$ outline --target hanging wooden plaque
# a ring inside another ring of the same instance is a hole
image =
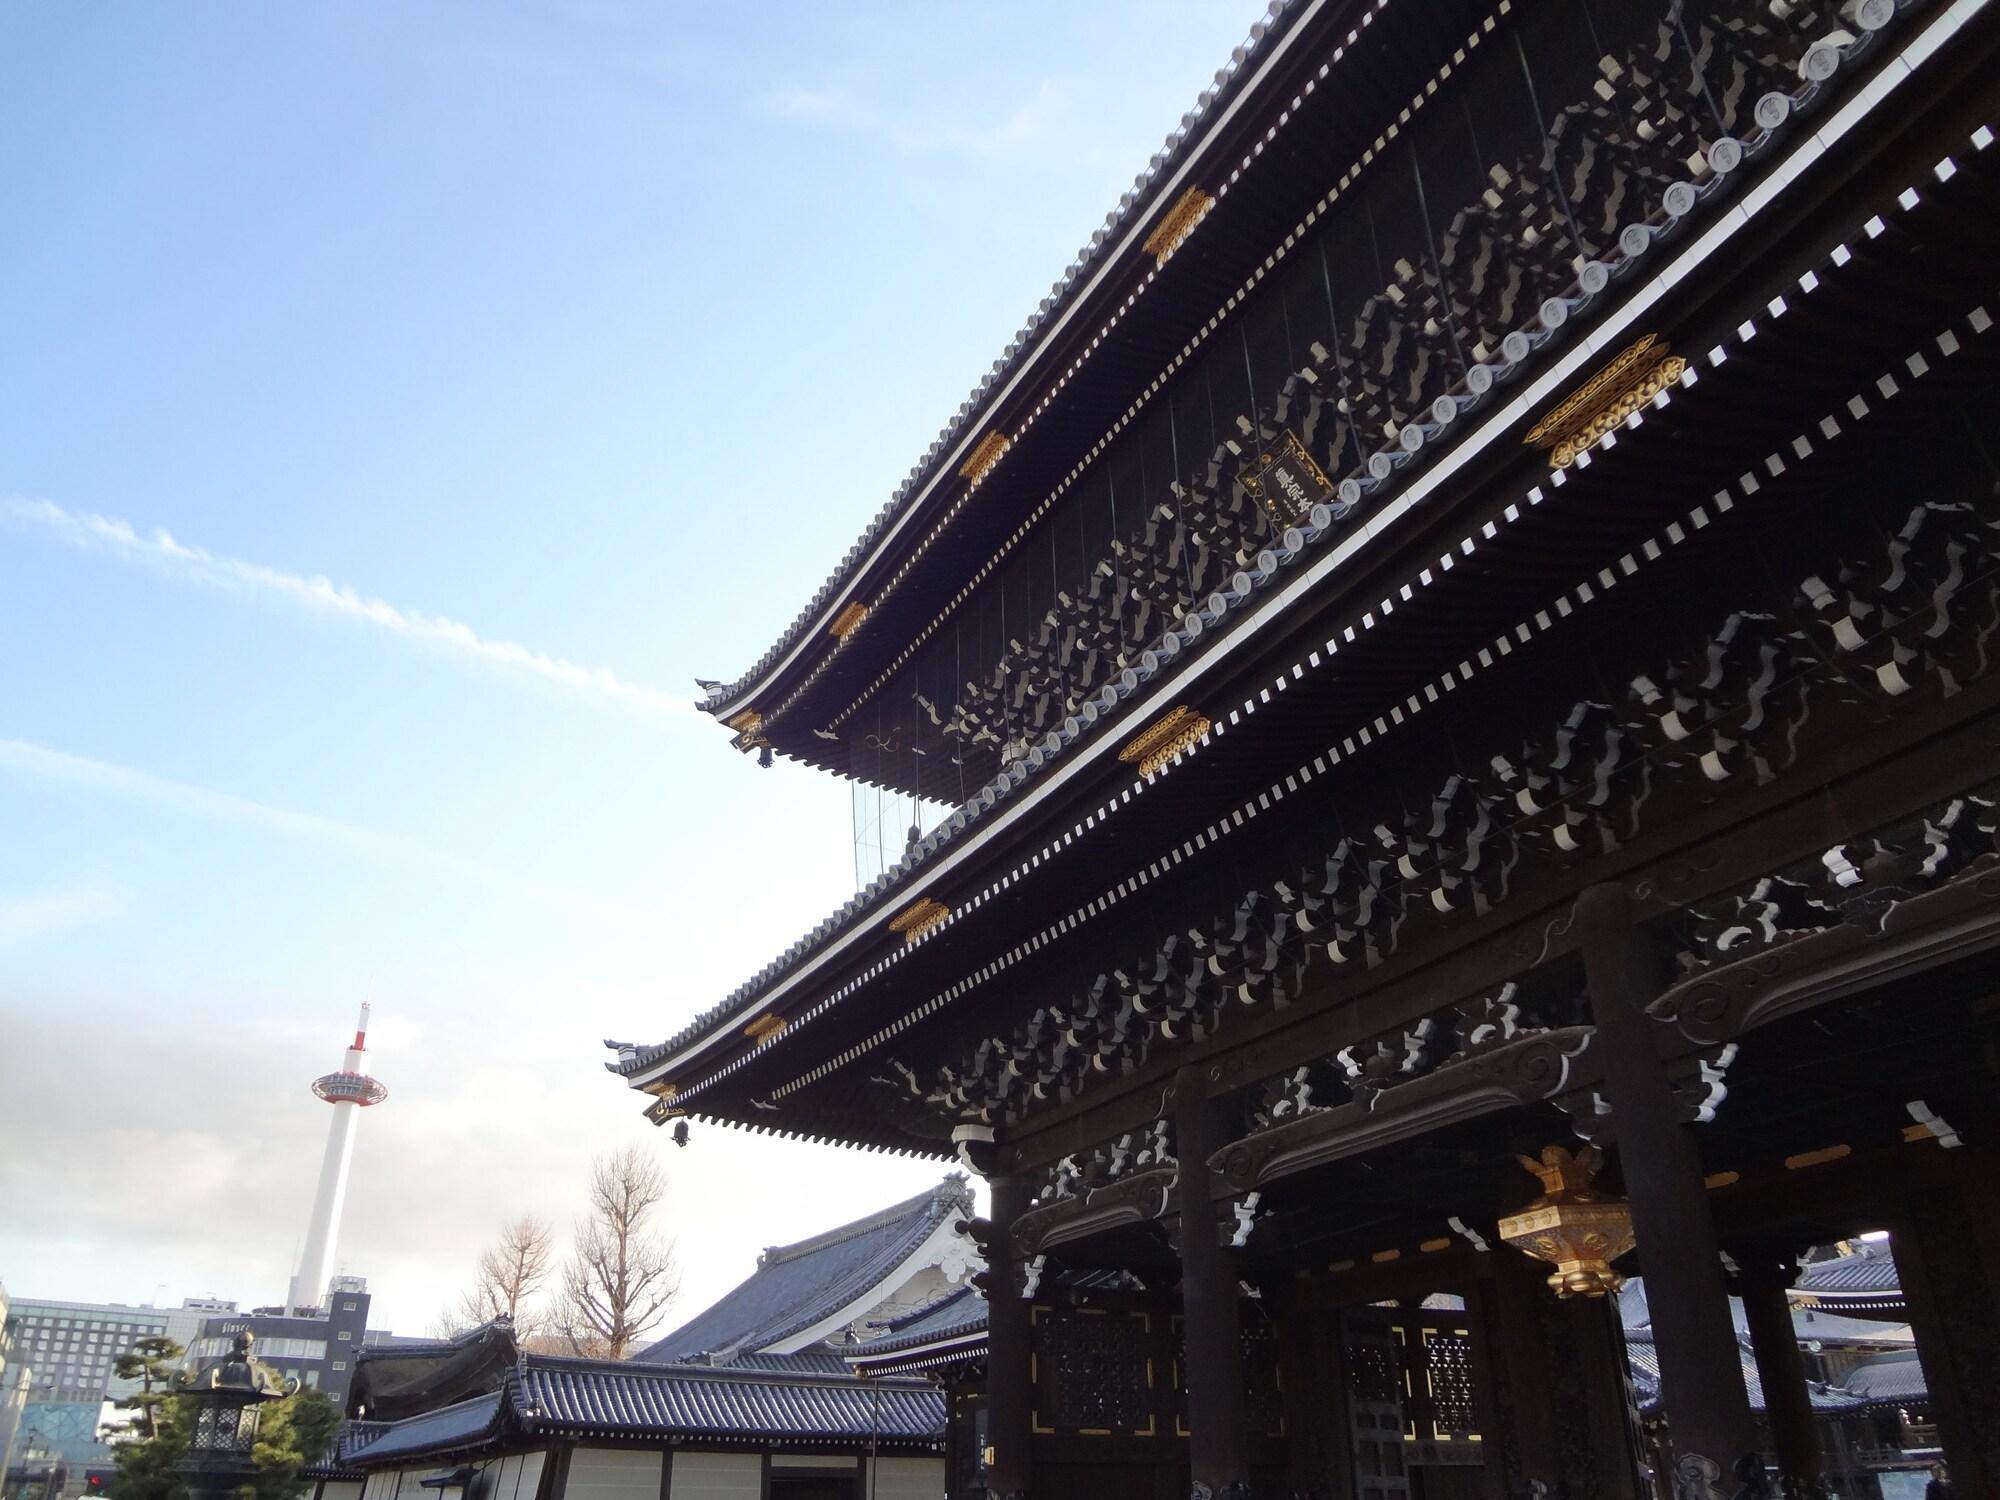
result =
[[[1333,484],[1297,437],[1288,429],[1244,478],[1245,488],[1279,527],[1306,525],[1314,506],[1334,501]]]

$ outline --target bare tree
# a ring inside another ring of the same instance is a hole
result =
[[[679,1276],[672,1242],[649,1231],[652,1215],[666,1195],[661,1169],[637,1146],[594,1159],[589,1189],[589,1210],[576,1227],[572,1256],[564,1268],[562,1294],[556,1315],[558,1331],[573,1353],[613,1359],[624,1359],[645,1332],[657,1324],[679,1289]]]
[[[548,1222],[533,1214],[523,1214],[502,1227],[499,1237],[480,1254],[473,1288],[460,1300],[459,1321],[469,1328],[503,1315],[512,1320],[518,1335],[534,1335],[541,1321],[534,1297],[555,1266],[554,1234]]]

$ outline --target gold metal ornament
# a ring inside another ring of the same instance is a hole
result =
[[[890,930],[903,936],[906,944],[913,944],[939,925],[952,913],[950,907],[932,898],[924,897],[893,918],[889,924]]]
[[[1517,1214],[1502,1219],[1498,1225],[1501,1238],[1527,1254],[1556,1268],[1547,1279],[1559,1298],[1599,1297],[1618,1289],[1625,1279],[1609,1265],[1636,1245],[1628,1202],[1595,1190],[1594,1179],[1603,1164],[1603,1154],[1593,1146],[1573,1154],[1554,1144],[1543,1149],[1539,1159],[1516,1158],[1543,1183],[1544,1195]]]
[[[1118,758],[1123,763],[1138,766],[1140,776],[1151,776],[1160,770],[1176,755],[1188,749],[1209,732],[1212,726],[1209,718],[1186,704],[1172,710],[1129,742],[1120,750]]]
[[[1216,200],[1202,188],[1190,186],[1171,206],[1144,242],[1143,251],[1155,258],[1156,267],[1164,264],[1187,240],[1213,207]]]
[[[975,484],[983,480],[1010,448],[1011,442],[1004,432],[995,429],[987,432],[975,445],[958,471],[959,477]]]
[[[1686,359],[1672,354],[1668,345],[1649,333],[1624,350],[1536,424],[1524,440],[1549,452],[1554,467],[1563,468],[1671,386],[1678,383],[1687,369]]]

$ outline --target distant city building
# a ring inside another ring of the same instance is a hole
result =
[[[54,1456],[75,1471],[78,1484],[86,1466],[109,1463],[110,1447],[98,1436],[108,1403],[128,1393],[136,1383],[115,1379],[114,1362],[141,1338],[167,1335],[171,1312],[150,1306],[14,1297],[7,1314],[9,1372],[18,1367],[26,1372],[17,1445],[22,1455],[29,1445]],[[17,1383],[21,1377],[9,1373],[4,1379]]]
[[[255,1355],[268,1364],[343,1402],[358,1352],[366,1342],[370,1297],[363,1277],[335,1277],[327,1289],[322,1310],[312,1315],[298,1315],[276,1307],[254,1309],[246,1314],[231,1310],[206,1317],[188,1347],[189,1362],[203,1365],[218,1363],[229,1356],[236,1334],[247,1331],[255,1338]]]
[[[29,1369],[24,1365],[10,1364],[0,1371],[0,1475],[5,1475],[12,1466],[20,1447],[20,1440],[25,1426],[24,1417],[28,1391]]]
[[[13,1356],[12,1349],[12,1331],[9,1316],[9,1296],[4,1284],[0,1284],[0,1477],[4,1475],[11,1462],[27,1395],[29,1368]]]
[[[187,1298],[182,1300],[180,1307],[168,1313],[166,1336],[184,1351],[189,1350],[202,1334],[205,1323],[214,1316],[239,1312],[239,1305],[235,1300],[215,1298]]]

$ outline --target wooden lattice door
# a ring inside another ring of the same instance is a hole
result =
[[[1342,1317],[1350,1444],[1354,1464],[1354,1500],[1403,1500],[1411,1494],[1404,1454],[1406,1428],[1404,1373],[1398,1347],[1397,1331],[1387,1318],[1368,1312],[1351,1311]]]

